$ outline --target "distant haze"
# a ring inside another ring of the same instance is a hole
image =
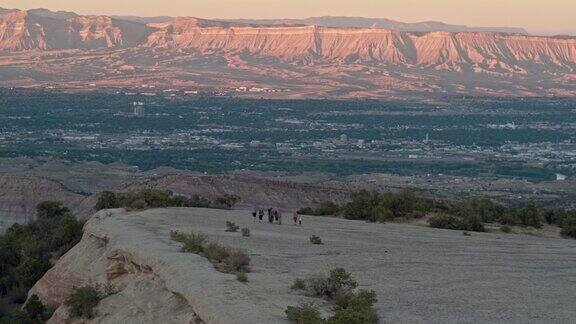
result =
[[[576,34],[576,24],[574,20],[576,13],[576,1],[572,0],[400,0],[222,0],[165,0],[161,1],[141,0],[0,0],[0,7],[9,8],[28,9],[41,7],[56,10],[66,10],[86,14],[157,16],[161,15],[178,16],[190,16],[208,18],[301,18],[327,15],[377,17],[409,22],[427,21],[431,20],[473,26],[488,26],[523,27],[533,34]]]

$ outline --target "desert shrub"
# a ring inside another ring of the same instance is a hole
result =
[[[238,281],[244,283],[248,282],[248,277],[246,273],[244,272],[238,272],[236,275],[237,282]]]
[[[30,297],[28,301],[24,307],[24,311],[27,313],[30,318],[35,319],[42,319],[45,315],[47,311],[46,307],[43,305],[38,296],[34,294]]]
[[[562,222],[561,227],[561,235],[565,237],[571,238],[575,238],[576,240],[576,215],[571,215],[573,216],[569,217]]]
[[[371,307],[371,308],[362,309],[352,308],[339,309],[335,311],[334,315],[325,322],[328,324],[369,324],[378,322],[378,317],[377,313],[375,309]]]
[[[13,309],[4,314],[0,313],[0,324],[40,324],[45,322],[39,319],[34,319],[29,316],[26,312],[20,309]]]
[[[174,195],[173,192],[167,190],[151,189],[150,188],[139,191],[124,193],[117,193],[109,191],[100,192],[96,205],[97,210],[116,208],[125,208],[135,210],[140,210],[148,208],[183,207],[200,207],[207,208],[230,209],[240,200],[237,196],[229,195],[225,195],[212,201],[194,194],[191,198],[179,195]]]
[[[45,218],[43,219],[62,217],[66,215],[71,215],[71,211],[60,202],[50,201],[40,202],[36,207],[36,216],[38,219]]]
[[[335,310],[334,315],[327,320],[327,323],[334,324],[343,324],[356,323],[360,324],[369,323],[378,323],[378,316],[376,311],[373,306],[377,302],[376,293],[371,290],[360,290],[357,292],[347,292],[336,300],[335,301]]]
[[[215,205],[220,208],[227,209],[231,209],[240,199],[240,197],[233,195],[225,194],[224,196],[220,197],[215,200]]]
[[[439,214],[432,217],[428,221],[430,226],[434,228],[457,230],[459,229],[459,221],[457,217],[452,215],[443,214]]]
[[[292,286],[291,285],[291,289],[298,290],[302,290],[306,289],[306,282],[304,279],[298,278],[294,281],[294,282]]]
[[[242,228],[241,232],[242,236],[246,237],[250,237],[251,233],[250,235],[250,229],[248,228]]]
[[[59,202],[45,202],[38,204],[36,210],[36,216],[34,220],[25,225],[15,224],[8,229],[0,238],[0,297],[5,297],[8,313],[12,314],[9,310],[18,308],[26,301],[28,290],[51,268],[51,261],[68,251],[81,239],[83,224],[74,218],[69,209]],[[15,315],[20,316],[16,311]]]
[[[512,228],[510,226],[504,225],[505,226],[501,226],[500,229],[502,232],[508,234],[512,232]]]
[[[171,231],[170,234],[170,238],[175,241],[182,243],[185,241],[188,235],[178,231]]]
[[[143,210],[149,207],[145,200],[141,199],[137,199],[135,200],[131,200],[126,206],[127,209],[131,211],[132,210]]]
[[[373,191],[363,190],[362,190],[351,193],[351,201],[347,204],[346,204],[343,210],[344,216],[345,218],[355,220],[364,220],[369,218],[373,213],[374,208],[377,206],[379,197],[377,192]]]
[[[310,207],[301,208],[297,213],[303,215],[318,216],[334,216],[339,214],[341,209],[339,205],[333,202],[329,201],[322,201],[318,207],[314,209]]]
[[[311,237],[310,235],[310,242],[313,244],[318,245],[322,245],[323,243],[320,237],[316,235],[312,235]]]
[[[239,225],[238,227],[235,223],[228,221],[226,223],[226,232],[237,232],[239,229]]]
[[[224,261],[224,259],[226,259],[230,253],[229,249],[224,247],[221,245],[217,243],[209,243],[204,247],[203,251],[203,255],[213,263],[220,263]]]
[[[217,270],[226,273],[233,273],[248,272],[249,270],[250,259],[247,253],[243,250],[230,248],[214,242],[209,243],[206,235],[201,233],[184,234],[177,231],[172,231],[170,235],[172,240],[174,240],[183,244],[181,251],[191,253],[198,254],[208,259],[214,266]]]
[[[432,217],[428,220],[430,227],[443,229],[468,231],[483,232],[485,231],[485,229],[479,218],[474,216],[468,216],[462,217],[451,215],[444,214],[440,214]]]
[[[288,306],[285,312],[289,321],[299,324],[316,324],[323,323],[324,321],[321,316],[320,312],[317,307],[313,304],[309,303],[305,303],[298,306]]]
[[[297,281],[299,286],[303,286],[308,296],[324,298],[331,300],[338,294],[355,289],[357,286],[357,282],[353,279],[352,275],[342,268],[336,268],[331,271],[328,277],[324,276],[316,276],[305,280]]]
[[[98,196],[97,202],[95,206],[96,210],[112,209],[121,207],[121,204],[118,198],[118,195],[110,191],[102,191]]]
[[[459,217],[459,230],[467,231],[480,232],[485,232],[485,228],[481,221],[480,217],[471,215],[473,216],[467,216]]]
[[[239,249],[231,249],[226,258],[222,262],[221,267],[223,272],[228,273],[247,272],[249,269],[250,259],[248,255],[243,251]]]
[[[500,221],[505,213],[505,209],[503,206],[496,204],[490,200],[486,198],[472,198],[457,204],[450,210],[450,213],[462,217],[474,217],[478,218],[483,222],[491,222]]]
[[[322,201],[319,206],[316,210],[316,214],[320,216],[326,216],[337,215],[340,211],[340,206],[333,202],[329,201]]]
[[[355,289],[358,284],[353,278],[351,274],[342,268],[336,268],[331,271],[328,279],[329,289],[329,293],[333,295],[337,292],[342,290],[346,290]]]
[[[410,190],[405,190],[398,193],[386,192],[381,194],[375,191],[361,190],[352,193],[350,202],[343,207],[343,216],[348,219],[358,219],[376,222],[384,222],[399,218],[408,218],[413,215],[422,216],[431,211],[443,207],[438,202],[420,197]]]
[[[101,298],[100,294],[96,288],[89,286],[85,286],[76,289],[72,295],[64,302],[65,306],[67,306],[69,314],[74,318],[84,318],[89,319],[93,318],[95,314],[94,309],[98,304]]]
[[[315,209],[311,207],[305,207],[298,210],[297,213],[301,215],[308,215],[313,216],[315,213]]]
[[[285,310],[289,320],[296,323],[308,323],[359,324],[378,323],[378,316],[374,306],[377,301],[375,292],[370,290],[363,290],[355,291],[357,284],[350,273],[341,268],[331,270],[329,277],[318,277],[313,279],[296,281],[292,287],[311,287],[315,292],[314,296],[327,298],[334,303],[334,315],[327,319],[321,318],[320,313],[314,305],[310,304],[303,304],[297,307],[289,307]]]
[[[194,233],[186,234],[172,230],[171,235],[171,239],[178,242],[182,243],[181,251],[183,252],[199,254],[204,251],[204,247],[207,241],[207,236],[202,233]]]
[[[531,204],[525,206],[512,208],[501,218],[501,223],[505,225],[518,225],[531,227],[538,228],[542,228],[543,224],[543,218],[540,214],[536,206]]]

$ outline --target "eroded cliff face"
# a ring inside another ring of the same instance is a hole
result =
[[[339,62],[383,64],[408,67],[431,67],[455,71],[468,69],[472,72],[490,71],[513,74],[523,74],[539,70],[574,72],[576,68],[576,38],[553,38],[491,33],[462,33],[440,32],[419,33],[401,32],[383,29],[373,29],[329,28],[313,26],[274,27],[226,26],[203,26],[193,19],[179,18],[150,35],[145,45],[149,47],[162,47],[168,49],[190,49],[205,53],[214,52],[257,55],[273,57],[288,61],[305,62]]]
[[[40,86],[48,84],[84,88],[87,83],[105,87],[116,86],[124,87],[150,83],[159,86],[216,88],[230,90],[246,84],[263,88],[289,90],[281,92],[283,97],[297,98],[322,97],[357,98],[386,98],[396,94],[405,95],[436,93],[449,94],[540,96],[545,95],[576,96],[576,37],[536,37],[519,34],[487,32],[450,32],[446,31],[412,32],[375,28],[355,28],[290,25],[261,25],[238,22],[224,22],[186,17],[176,18],[170,21],[150,24],[104,16],[82,16],[71,13],[55,13],[44,10],[0,12],[0,86]]]
[[[110,218],[126,213],[120,209],[97,213],[86,225],[84,235],[80,243],[67,253],[31,290],[29,295],[35,294],[39,296],[46,307],[55,311],[48,323],[62,323],[72,321],[63,303],[73,292],[75,288],[89,285],[95,287],[106,296],[99,304],[96,318],[87,322],[98,323],[204,323],[189,303],[187,299],[178,292],[170,289],[163,277],[170,266],[151,255],[140,254],[141,251],[133,249],[130,245],[137,242],[137,238],[130,235],[139,233],[137,229],[118,237],[118,233],[110,230]],[[130,238],[134,242],[125,242],[125,238]],[[128,247],[122,244],[128,243]]]
[[[93,17],[73,15],[60,16],[56,15],[46,15],[25,11],[15,11],[0,15],[0,50],[7,51],[79,49],[111,48],[136,46],[145,39],[148,34],[148,29],[145,25],[118,20],[104,16]]]

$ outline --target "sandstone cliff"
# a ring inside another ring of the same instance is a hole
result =
[[[492,71],[496,73],[517,74],[537,73],[538,71],[559,72],[576,72],[576,38],[553,38],[491,33],[459,33],[441,32],[419,33],[401,32],[383,29],[359,29],[329,28],[313,26],[293,27],[249,27],[200,25],[196,19],[178,18],[150,35],[145,45],[149,47],[163,47],[169,49],[190,49],[206,53],[246,54],[273,57],[288,61],[306,62],[328,62],[382,64],[400,67],[430,67],[460,72],[466,69],[472,72]]]
[[[145,25],[119,20],[104,16],[89,17],[70,14],[48,14],[43,11],[13,11],[0,15],[0,51],[50,50],[67,49],[86,49],[103,48],[126,47],[135,46],[144,40],[148,33],[148,29]]]
[[[61,85],[65,87],[83,88],[87,85],[109,87],[127,87],[146,84],[184,88],[204,87],[211,91],[224,89],[233,93],[239,85],[280,90],[269,93],[284,98],[332,97],[349,98],[388,98],[393,95],[404,96],[417,93],[534,96],[551,95],[576,97],[576,37],[539,37],[513,33],[442,31],[416,32],[379,28],[357,28],[290,25],[262,25],[237,22],[225,22],[185,17],[168,20],[159,17],[146,25],[146,19],[122,19],[103,16],[82,16],[71,13],[33,10],[0,12],[0,86],[28,86]]]
[[[102,300],[96,309],[96,316],[90,323],[287,323],[284,311],[287,306],[314,301],[328,314],[330,306],[319,299],[306,297],[290,288],[295,279],[326,273],[336,267],[343,267],[352,273],[362,288],[375,290],[379,299],[375,306],[383,323],[507,323],[512,319],[521,323],[544,322],[569,323],[576,315],[573,305],[576,292],[565,280],[576,277],[576,242],[572,240],[548,239],[519,235],[476,233],[469,238],[456,231],[439,230],[404,224],[377,224],[320,217],[305,217],[302,228],[286,222],[282,225],[253,222],[249,211],[225,211],[201,209],[172,208],[127,213],[121,210],[101,211],[86,224],[82,241],[66,254],[31,290],[29,294],[37,294],[44,303],[57,310],[49,323],[65,323],[68,318],[66,307],[61,305],[77,286],[91,285],[109,288],[110,295]],[[204,232],[213,241],[247,250],[251,260],[247,283],[237,282],[234,275],[217,272],[208,261],[198,255],[179,252],[179,245],[169,239],[170,230]],[[251,238],[224,231],[226,220],[251,229]],[[314,234],[320,236],[325,245],[311,245],[308,238]]]

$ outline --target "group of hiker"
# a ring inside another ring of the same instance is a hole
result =
[[[254,208],[252,212],[253,220],[254,222],[258,221],[263,223],[265,214],[267,214],[267,219],[270,224],[282,224],[282,213],[280,210],[273,208],[268,208],[266,211],[262,208]],[[294,225],[302,225],[302,216],[295,212],[293,215],[293,219]]]

